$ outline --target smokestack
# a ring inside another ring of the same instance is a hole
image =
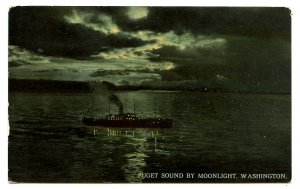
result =
[[[121,101],[120,100],[116,95],[113,94],[109,96],[109,100],[113,103],[117,105],[119,108],[119,114],[123,114],[123,105]]]
[[[103,96],[107,96],[110,102],[118,106],[119,108],[119,114],[123,114],[123,105],[119,98],[108,89],[113,89],[114,85],[106,81],[104,81],[100,83],[94,82],[90,82],[89,84],[92,91]]]

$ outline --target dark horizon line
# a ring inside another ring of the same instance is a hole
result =
[[[9,78],[8,83],[8,93],[15,92],[31,92],[42,93],[46,92],[55,93],[67,93],[71,92],[82,93],[92,93],[92,89],[90,85],[89,86],[89,81],[76,81],[56,80],[34,79],[23,79]],[[248,91],[236,90],[228,89],[216,86],[217,87],[207,87],[203,86],[195,87],[181,86],[183,87],[162,86],[160,87],[156,86],[144,85],[145,86],[139,85],[124,85],[118,86],[110,82],[105,81],[107,89],[111,91],[140,91],[145,90],[152,91],[171,91],[190,92],[213,93],[225,93],[248,94],[258,94],[291,95],[291,92],[285,92],[263,91],[265,92],[259,91]]]

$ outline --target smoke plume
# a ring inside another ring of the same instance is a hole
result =
[[[105,97],[108,98],[109,102],[113,103],[114,104],[119,107],[119,114],[123,114],[123,104],[119,98],[114,94],[110,91],[113,89],[114,85],[109,82],[105,81],[99,82],[93,81],[95,82],[89,82],[89,85],[91,89],[96,95],[100,95]]]

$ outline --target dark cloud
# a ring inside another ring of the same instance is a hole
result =
[[[148,11],[148,15],[144,18],[135,20],[128,18],[127,14],[129,7],[62,7],[56,8],[52,7],[50,12],[54,11],[55,15],[51,14],[47,14],[47,10],[39,17],[50,17],[58,20],[63,15],[70,15],[74,9],[90,13],[89,22],[97,24],[99,23],[98,14],[105,14],[111,16],[114,22],[125,31],[134,31],[147,30],[164,33],[172,30],[180,34],[187,32],[191,32],[197,35],[200,34],[215,34],[238,35],[252,37],[278,37],[290,40],[291,28],[291,13],[288,8],[280,7],[147,7]],[[40,14],[40,11],[34,10]]]
[[[18,67],[23,65],[27,63],[25,62],[26,63],[19,61],[10,61],[9,63],[9,67]]]
[[[91,77],[96,77],[110,75],[129,75],[129,72],[128,72],[124,70],[98,70],[90,74]]]
[[[178,33],[191,32],[195,34],[208,34],[210,35],[215,34],[238,35],[252,37],[259,37],[263,38],[270,37],[279,37],[290,41],[291,22],[290,15],[290,11],[288,8],[272,7],[266,8],[268,7],[249,7],[245,8],[231,7],[149,7],[149,14],[145,19],[137,20],[130,20],[125,17],[115,16],[115,20],[119,26],[127,30],[135,31],[142,30],[149,30],[159,32],[167,32],[172,30]]]
[[[277,91],[279,92],[290,91],[291,87],[291,54],[290,43],[284,40],[278,39],[269,40],[244,37],[227,37],[226,48],[200,49],[194,49],[190,48],[182,50],[178,48],[174,47],[165,46],[159,49],[151,51],[155,55],[149,59],[156,62],[163,61],[170,61],[176,63],[175,69],[161,72],[162,80],[169,81],[196,80],[199,86],[222,86],[226,88],[241,91],[249,91],[264,92]]]
[[[193,48],[180,49],[176,47],[172,46],[165,46],[161,48],[152,51],[153,57],[150,57],[150,60],[155,62],[160,61],[169,61],[175,63],[176,65],[175,69],[161,72],[162,79],[170,81],[178,80],[177,81],[189,79],[187,80],[198,80],[202,82],[202,84],[208,84],[208,82],[214,82],[216,75],[221,74],[226,67],[225,63],[224,54],[224,49],[222,48],[211,49]]]
[[[148,30],[156,32],[163,32],[174,31],[180,34],[186,32],[190,32],[196,35],[201,34],[218,35],[216,34],[229,35],[237,35],[255,37],[277,37],[290,40],[290,11],[286,8],[232,8],[228,7],[224,8],[208,7],[203,8],[199,7],[148,7],[149,13],[144,19],[130,20],[126,14],[128,7],[15,7],[10,9],[9,16],[9,44],[23,47],[27,49],[47,55],[74,57],[79,58],[85,57],[115,48],[128,47],[135,47],[144,45],[146,42],[139,39],[133,38],[123,33],[113,34],[105,34],[80,24],[75,24],[67,23],[64,17],[67,15],[72,15],[72,10],[81,10],[90,14],[86,21],[90,23],[99,24],[99,14],[105,14],[111,16],[113,20],[119,27],[125,31],[133,31]]]
[[[80,63],[94,62],[116,61],[125,65],[112,71],[110,67],[95,67],[87,75],[93,77],[111,75],[115,77],[122,76],[126,79],[126,75],[130,76],[132,72],[139,74],[159,74],[158,81],[151,78],[143,83],[149,83],[173,86],[187,85],[195,87],[222,87],[230,90],[257,92],[290,92],[291,86],[291,23],[290,12],[289,8],[275,7],[150,7],[139,9],[127,7],[13,7],[9,13],[9,34],[10,56],[9,65],[13,70],[29,64],[37,65],[43,62],[49,65],[49,56],[57,56],[72,57],[65,62],[72,62],[72,58],[86,59]],[[132,67],[133,63],[140,64],[140,68]],[[80,75],[82,66],[78,66],[76,69]],[[148,66],[143,64],[148,62]]]
[[[10,9],[9,16],[9,44],[23,47],[32,51],[41,53],[46,55],[61,56],[80,58],[115,48],[128,47],[136,47],[146,44],[142,40],[133,38],[123,34],[112,34],[108,35],[79,24],[72,24],[68,23],[64,20],[64,16],[71,13],[72,8],[64,7],[15,7]]]
[[[154,68],[151,69],[147,67],[144,67],[136,69],[134,68],[127,68],[120,70],[111,70],[99,69],[96,71],[90,74],[91,77],[95,77],[111,75],[128,75],[132,72],[133,73],[159,73],[161,70],[158,68],[154,69]]]
[[[37,70],[33,72],[56,72],[61,70],[57,69],[51,69],[49,70]]]
[[[183,64],[187,65],[194,64],[202,64],[200,65],[208,64],[213,65],[218,64],[222,62],[223,61],[219,59],[223,56],[225,50],[221,47],[222,48],[217,48],[205,49],[197,47],[190,47],[183,49],[173,46],[163,46],[162,48],[151,51],[152,56],[148,59],[155,62],[160,61],[164,61],[164,60],[173,62],[179,64]]]

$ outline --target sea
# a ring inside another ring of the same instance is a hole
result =
[[[124,112],[135,112],[138,116],[147,117],[164,117],[173,119],[173,127],[169,129],[113,128],[85,126],[81,120],[83,115],[93,107],[93,111],[100,115],[111,113],[118,113],[118,107],[108,101],[107,97],[101,95],[94,97],[90,94],[79,94],[63,93],[59,94],[47,93],[9,93],[9,122],[10,130],[8,140],[8,173],[9,181],[13,183],[163,183],[242,182],[289,182],[291,178],[291,95],[285,95],[183,92],[167,91],[123,91],[114,93],[120,98],[124,106]]]

